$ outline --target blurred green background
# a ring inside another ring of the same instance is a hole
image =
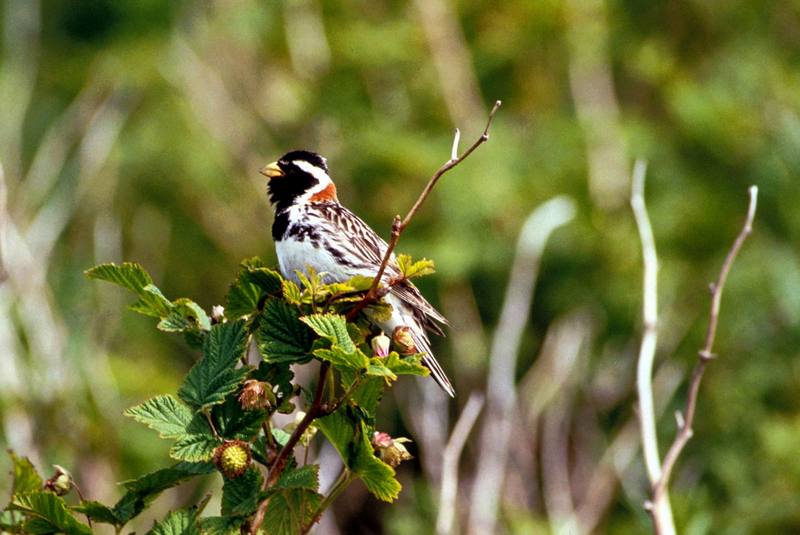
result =
[[[435,259],[439,273],[422,283],[424,293],[452,320],[448,337],[434,346],[460,394],[454,402],[431,401],[454,419],[471,391],[485,390],[489,351],[522,222],[537,205],[559,194],[576,202],[576,219],[554,234],[546,249],[517,363],[518,401],[496,531],[503,533],[642,533],[650,528],[642,505],[647,485],[636,443],[634,373],[641,323],[641,252],[627,199],[633,158],[648,160],[647,198],[659,253],[660,342],[657,360],[662,452],[666,449],[706,325],[709,281],[713,280],[744,218],[749,184],[761,188],[755,232],[734,266],[723,301],[716,353],[701,389],[695,435],[679,463],[671,492],[681,533],[797,533],[800,529],[800,362],[797,358],[800,328],[800,3],[787,1],[603,0],[476,2],[444,0],[319,2],[315,1],[4,0],[0,14],[3,35],[0,77],[0,443],[32,458],[46,473],[53,462],[71,468],[86,495],[108,501],[119,497],[115,482],[167,464],[167,451],[156,435],[120,415],[126,407],[175,388],[196,357],[182,340],[154,330],[153,322],[125,310],[128,298],[115,288],[87,281],[81,272],[99,262],[129,260],[142,262],[168,297],[189,296],[208,308],[222,301],[241,258],[258,255],[275,264],[269,229],[272,217],[259,167],[293,148],[307,148],[326,154],[342,201],[386,237],[394,214],[407,210],[432,172],[449,157],[453,128],[462,128],[464,146],[480,133],[493,100],[504,100],[488,143],[443,179],[399,244],[403,252]],[[416,439],[420,461],[400,470],[405,492],[394,506],[379,505],[355,488],[319,532],[408,534],[433,532],[438,494],[436,437],[421,440],[409,414],[419,410],[421,390],[410,385],[387,401],[385,426]],[[527,404],[553,377],[536,368],[547,333],[559,327],[586,339],[560,390],[531,411]],[[480,421],[463,454],[458,511],[462,527],[470,514],[475,461],[481,457]],[[185,503],[206,489],[182,489],[161,499],[159,512]],[[547,472],[561,462],[567,479]],[[624,438],[624,464],[613,446]]]

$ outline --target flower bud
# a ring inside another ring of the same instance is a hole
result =
[[[382,331],[381,334],[372,338],[371,342],[371,346],[373,351],[373,356],[378,357],[385,357],[389,354],[389,350],[391,341]]]
[[[73,488],[74,482],[69,471],[58,465],[53,465],[56,470],[54,474],[44,483],[44,488],[54,493],[59,496],[64,496]]]
[[[252,458],[249,444],[240,440],[231,440],[225,442],[215,449],[213,460],[219,471],[228,479],[233,479],[239,477],[247,470],[250,465]]]
[[[245,381],[241,392],[238,398],[241,407],[246,410],[268,409],[272,407],[276,404],[276,398],[269,383],[251,379]]]
[[[397,326],[393,333],[393,340],[397,347],[399,352],[403,355],[412,355],[418,353],[418,351],[415,344],[409,327],[405,326]]]
[[[224,319],[224,315],[225,311],[223,306],[219,305],[213,305],[212,310],[211,318],[214,323],[221,323]]]
[[[372,445],[376,450],[381,460],[393,467],[398,466],[401,462],[412,459],[413,457],[403,444],[411,441],[407,438],[403,437],[393,438],[386,433],[377,431],[373,434]]]

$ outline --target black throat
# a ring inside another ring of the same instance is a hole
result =
[[[275,208],[276,214],[290,207],[298,197],[302,195],[319,183],[318,179],[309,173],[301,172],[291,172],[281,177],[271,179],[268,183],[268,194],[271,202]]]

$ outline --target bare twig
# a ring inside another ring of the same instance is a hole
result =
[[[712,294],[709,323],[703,348],[698,352],[699,359],[692,373],[687,399],[682,416],[679,420],[680,425],[677,434],[664,458],[661,477],[653,487],[653,499],[656,503],[663,496],[667,496],[667,490],[671,474],[678,458],[686,444],[691,438],[693,434],[692,427],[695,415],[699,388],[707,365],[715,356],[712,351],[718,324],[722,293],[731,267],[745,240],[752,231],[752,225],[756,211],[758,190],[757,186],[750,186],[749,191],[749,206],[743,227],[734,242],[726,257],[716,282],[711,287]]]
[[[495,115],[502,103],[497,99],[490,112],[483,132],[472,145],[459,156],[452,157],[457,154],[457,147],[461,132],[457,129],[454,136],[454,141],[450,159],[446,162],[434,173],[416,201],[404,218],[396,215],[393,222],[391,237],[381,263],[370,288],[365,297],[354,306],[347,314],[347,319],[352,319],[366,306],[378,297],[378,287],[396,246],[402,233],[409,224],[440,178],[448,171],[460,164],[482,144],[489,140],[489,130]]]
[[[438,535],[446,535],[451,533],[456,509],[456,503],[458,484],[458,462],[467,439],[479,415],[484,403],[484,398],[481,394],[473,393],[470,397],[455,425],[452,433],[443,452],[442,461],[442,481],[440,490],[439,507],[436,525],[436,531]]]
[[[528,217],[518,239],[515,257],[498,325],[493,337],[489,360],[486,416],[483,421],[480,446],[481,454],[472,493],[472,507],[470,511],[469,533],[481,534],[494,532],[502,485],[506,468],[512,411],[516,402],[515,369],[522,334],[527,323],[539,264],[544,248],[551,233],[571,220],[575,213],[575,204],[570,198],[558,197],[548,201],[535,209]]]
[[[656,304],[657,282],[657,260],[654,242],[644,199],[644,163],[637,162],[634,172],[631,202],[641,239],[645,266],[644,287],[644,331],[637,370],[637,385],[639,393],[642,441],[646,466],[652,489],[651,500],[645,504],[653,519],[655,532],[660,535],[674,535],[675,527],[667,489],[672,471],[681,452],[693,434],[692,428],[696,407],[699,388],[707,364],[714,357],[712,350],[718,323],[722,291],[733,262],[746,238],[751,232],[757,204],[757,186],[751,186],[749,190],[750,200],[744,225],[727,255],[717,280],[711,287],[712,294],[710,318],[704,346],[699,352],[699,361],[693,370],[684,412],[677,414],[678,432],[662,463],[659,459],[652,389],[652,368],[656,345],[656,332],[657,310]]]

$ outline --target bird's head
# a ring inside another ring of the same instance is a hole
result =
[[[271,203],[275,206],[276,210],[280,210],[293,204],[309,202],[337,201],[336,189],[329,175],[326,159],[320,155],[309,151],[297,150],[286,153],[277,161],[269,164],[261,169],[260,173],[268,178],[268,191]]]

